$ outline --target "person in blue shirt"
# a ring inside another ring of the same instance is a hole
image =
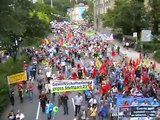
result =
[[[46,112],[48,120],[51,120],[52,116],[53,107],[54,107],[53,103],[51,101],[47,101],[46,108]]]

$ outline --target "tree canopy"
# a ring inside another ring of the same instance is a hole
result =
[[[55,14],[57,14],[61,16],[65,16],[65,11],[66,13],[67,6],[70,6],[68,1],[64,0],[54,0],[53,7],[53,8],[48,4],[43,4],[38,2],[34,4],[28,0],[1,0],[0,9],[0,15],[1,19],[0,20],[0,46],[5,47],[12,45],[15,39],[17,39],[20,37],[24,38],[23,39],[23,43],[26,44],[30,43],[31,45],[35,38],[42,38],[48,34],[49,30],[49,22],[53,19]]]
[[[140,33],[142,29],[148,29],[151,27],[152,27],[155,34],[158,34],[158,28],[160,21],[160,7],[157,6],[160,6],[160,1],[158,0],[150,0],[147,7],[145,6],[144,1],[145,0],[130,0],[132,1],[126,0],[117,0],[115,4],[115,5],[114,9],[108,10],[108,12],[102,16],[103,23],[104,27],[107,26],[114,28],[121,28],[124,35],[125,34],[131,34],[134,32],[138,32],[138,36],[140,36]]]

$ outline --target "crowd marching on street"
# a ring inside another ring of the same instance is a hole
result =
[[[39,48],[28,48],[24,50],[32,63],[27,64],[24,60],[23,70],[27,72],[27,76],[28,80],[17,84],[19,98],[22,105],[26,95],[27,96],[32,105],[34,94],[33,93],[34,89],[38,89],[39,93],[39,98],[41,107],[41,111],[46,114],[46,119],[51,120],[55,115],[53,112],[54,106],[63,107],[64,115],[68,115],[72,112],[74,112],[75,120],[118,120],[118,107],[120,106],[124,107],[135,106],[145,106],[150,105],[155,106],[159,106],[160,96],[160,74],[156,70],[156,64],[148,58],[146,57],[142,59],[142,55],[140,54],[138,59],[133,59],[128,57],[120,52],[121,51],[119,46],[115,47],[110,40],[104,40],[100,37],[97,37],[99,33],[97,32],[93,35],[88,35],[87,32],[94,31],[85,24],[78,25],[78,28],[72,28],[72,25],[70,23],[58,22],[52,22],[52,36],[45,39],[41,41]],[[52,89],[52,84],[56,79],[56,81],[71,80],[75,81],[78,80],[93,80],[94,87],[88,87],[88,89],[83,91],[75,91],[53,92]],[[16,114],[12,109],[8,116],[8,120],[22,120],[26,117],[19,109]],[[68,100],[73,99],[68,96],[71,92],[75,92],[77,95],[73,98],[75,111],[69,111]],[[14,94],[15,96],[15,88],[10,88],[10,99],[13,107],[15,103]],[[122,120],[128,120],[127,118],[128,116],[124,113],[122,116]],[[143,120],[150,120],[150,116],[146,116]]]

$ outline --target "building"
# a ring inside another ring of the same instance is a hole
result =
[[[102,28],[103,24],[102,26],[102,20],[100,19],[100,15],[107,13],[108,9],[113,9],[114,7],[115,1],[117,0],[94,0],[94,28],[98,30]]]
[[[67,14],[70,18],[70,20],[76,22],[80,22],[84,20],[82,16],[82,15],[84,12],[84,11],[88,10],[88,5],[83,5],[85,4],[81,3],[77,5],[76,4],[74,8],[70,8],[67,10]]]

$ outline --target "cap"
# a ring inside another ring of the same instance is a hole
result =
[[[157,101],[155,98],[154,101]]]

